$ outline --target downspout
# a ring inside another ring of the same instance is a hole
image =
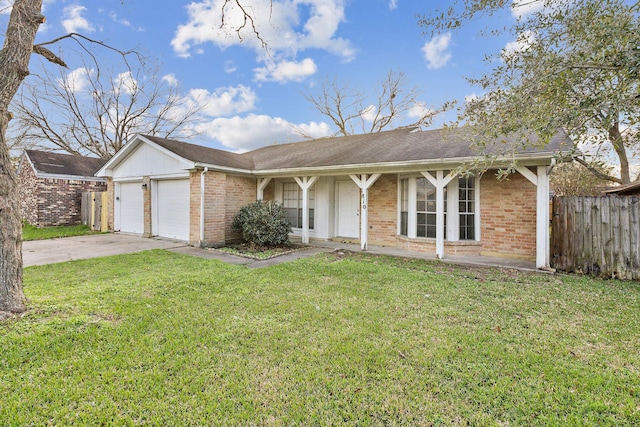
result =
[[[547,175],[550,175],[553,170],[557,164],[557,162],[555,158],[553,158],[552,157],[551,162],[550,166],[547,169]]]
[[[204,217],[205,211],[204,205],[205,201],[205,175],[208,171],[208,167],[204,167],[203,171],[201,172],[200,187],[200,228],[199,245],[202,247],[204,241],[205,225]]]

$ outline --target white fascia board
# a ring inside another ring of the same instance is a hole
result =
[[[108,181],[104,177],[90,176],[80,176],[60,174],[40,173],[36,172],[37,178],[44,179],[57,179],[68,180],[85,181],[104,182]]]

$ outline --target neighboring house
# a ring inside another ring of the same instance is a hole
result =
[[[125,145],[96,175],[109,179],[110,229],[189,241],[192,245],[219,246],[238,238],[231,230],[231,222],[239,208],[258,199],[279,201],[289,211],[294,233],[305,243],[314,240],[340,239],[359,241],[363,250],[370,244],[392,246],[409,250],[435,253],[440,258],[455,254],[512,257],[535,260],[540,268],[548,266],[549,240],[548,171],[559,151],[570,148],[570,140],[562,131],[544,149],[530,148],[515,155],[518,161],[517,171],[506,180],[497,180],[492,169],[480,177],[461,177],[449,175],[449,171],[478,157],[469,147],[471,138],[465,129],[422,131],[399,129],[379,133],[330,138],[268,146],[241,154],[149,136],[138,135]],[[498,159],[496,165],[507,165],[505,159]]]
[[[99,178],[93,175],[107,162],[103,159],[33,150],[25,150],[17,169],[19,185],[21,217],[30,223],[37,226],[77,225],[81,223],[81,198],[82,192],[91,191],[107,191],[107,178]]]
[[[640,181],[636,181],[631,183],[610,188],[603,190],[603,194],[606,195],[632,196],[640,196]]]

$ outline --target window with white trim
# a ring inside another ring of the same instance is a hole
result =
[[[474,177],[459,177],[458,182],[458,197],[459,229],[459,240],[475,240],[475,186],[475,181]]]
[[[424,176],[400,178],[398,190],[400,194],[399,201],[399,234],[411,237],[417,237],[436,238],[437,230],[436,219],[437,215],[436,202],[436,187]],[[452,241],[463,240],[475,240],[478,234],[476,221],[478,202],[477,180],[473,177],[459,177],[450,181],[444,189],[444,238]],[[444,171],[446,175],[449,171]]]
[[[296,182],[285,182],[283,185],[283,191],[282,204],[287,214],[293,228],[302,228],[303,196],[303,191]],[[308,191],[309,229],[314,229],[315,194],[315,186],[312,186]]]

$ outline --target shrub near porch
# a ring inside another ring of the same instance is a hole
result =
[[[484,269],[459,269],[446,264],[339,252],[256,270],[160,251],[149,252],[25,269],[25,289],[31,308],[23,317],[0,323],[0,418],[6,425],[86,425],[107,424],[194,425],[639,425],[640,419],[639,397],[640,289],[638,283],[596,280],[582,277],[541,275]]]

